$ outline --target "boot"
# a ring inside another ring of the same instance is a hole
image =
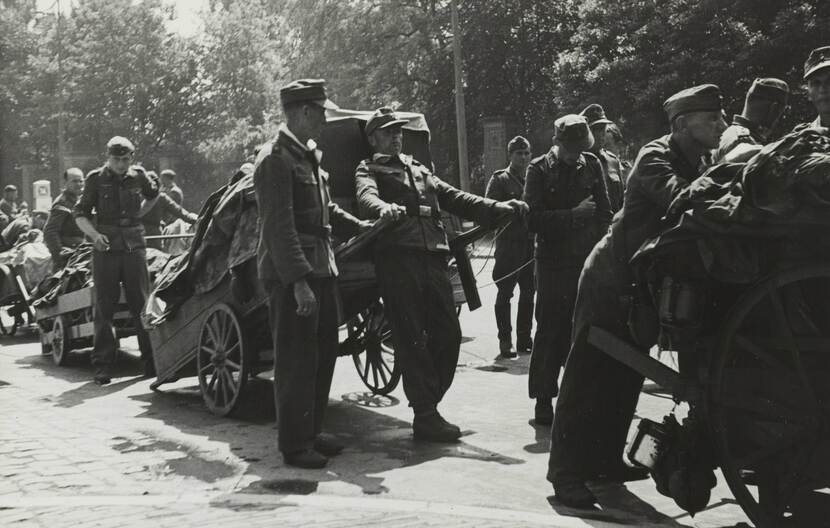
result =
[[[537,398],[535,406],[534,420],[535,424],[548,426],[552,425],[554,413],[551,398]]]
[[[415,439],[419,440],[444,443],[452,443],[457,442],[461,435],[460,428],[448,422],[436,411],[426,414],[416,414],[413,421],[413,431]]]
[[[556,499],[564,505],[570,507],[583,509],[592,507],[597,501],[596,497],[588,488],[582,480],[575,476],[567,475],[562,475],[553,480],[553,486]]]
[[[518,356],[516,352],[512,350],[512,343],[508,340],[506,341],[500,341],[500,353],[503,358],[510,359],[514,359]]]
[[[308,449],[289,453],[283,453],[284,462],[288,465],[308,469],[320,469],[326,466],[328,462],[328,458],[312,449]]]
[[[533,341],[529,335],[526,336],[520,335],[517,338],[517,343],[516,352],[519,354],[531,354],[532,352]]]

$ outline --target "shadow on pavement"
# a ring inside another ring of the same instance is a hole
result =
[[[291,494],[314,493],[321,482],[341,482],[357,486],[367,495],[381,494],[390,491],[384,484],[384,477],[375,476],[393,469],[418,465],[445,457],[465,458],[505,465],[521,464],[525,461],[474,446],[462,441],[455,444],[420,443],[414,440],[410,423],[377,412],[372,409],[399,404],[396,399],[351,393],[344,395],[342,401],[331,401],[327,412],[325,430],[346,445],[346,450],[322,470],[306,470],[285,466],[277,449],[277,433],[274,421],[273,387],[270,381],[255,377],[246,387],[239,410],[234,417],[220,417],[212,415],[204,408],[197,385],[130,397],[148,403],[145,412],[138,416],[157,419],[187,434],[203,436],[210,440],[230,445],[233,452],[248,463],[246,475],[260,478],[238,492]]]
[[[546,499],[558,515],[579,518],[589,525],[594,521],[605,527],[607,523],[616,523],[622,525],[642,527],[646,526],[655,527],[689,527],[694,525],[681,524],[674,519],[657,511],[650,505],[642,500],[624,486],[620,484],[609,484],[605,485],[590,485],[598,500],[598,504],[592,508],[581,509],[568,507],[560,503],[553,494]]]
[[[81,404],[88,400],[108,395],[119,391],[143,379],[141,375],[143,371],[143,364],[139,357],[123,351],[119,351],[117,360],[112,372],[113,381],[110,385],[98,386],[92,380],[94,373],[89,357],[91,349],[87,348],[72,352],[64,366],[55,365],[50,354],[29,355],[18,359],[14,362],[26,369],[40,369],[44,374],[73,383],[89,381],[83,385],[53,396],[43,398],[42,401],[48,401],[59,407],[73,407]]]
[[[503,359],[499,353],[492,359],[492,364],[476,367],[474,369],[485,372],[502,373],[522,376],[528,374],[529,370],[529,366],[530,354],[521,354],[515,359]]]

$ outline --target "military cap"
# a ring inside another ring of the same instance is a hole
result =
[[[120,136],[114,136],[107,142],[107,151],[109,155],[118,156],[124,156],[133,153],[135,150],[134,146],[127,138]]]
[[[554,122],[555,130],[555,139],[570,151],[577,152],[581,152],[589,150],[594,145],[594,138],[592,134],[587,119],[583,116],[574,114],[570,114],[559,118]]]
[[[280,89],[280,97],[283,105],[294,103],[309,102],[327,109],[339,109],[336,105],[328,99],[325,86],[325,81],[322,79],[299,79],[291,82]]]
[[[172,178],[175,178],[176,174],[174,170],[169,169],[165,169],[160,172],[160,177],[164,177],[168,176]]]
[[[530,145],[529,141],[525,138],[521,136],[515,136],[508,144],[508,153],[512,153],[519,150],[530,150]]]
[[[804,74],[803,79],[806,80],[812,75],[820,70],[830,67],[830,46],[822,46],[811,51],[804,65]]]
[[[9,184],[4,187],[4,192],[10,192],[17,191],[17,187],[14,185]]]
[[[722,112],[722,98],[720,90],[716,85],[710,84],[704,84],[685,89],[673,95],[666,100],[663,105],[664,109],[668,115],[669,121],[673,121],[677,116],[687,113],[694,112],[713,111]]]
[[[754,99],[762,99],[786,104],[790,91],[788,84],[784,81],[776,78],[756,78],[754,81],[747,94],[747,100]]]
[[[604,124],[611,124],[612,122],[606,116],[604,109],[601,105],[595,103],[589,105],[579,113],[580,115],[585,117],[591,127],[595,125]]]
[[[369,119],[365,128],[365,132],[367,136],[371,135],[376,129],[383,129],[396,126],[402,126],[408,122],[408,120],[399,118],[392,108],[387,107],[383,107],[376,110]]]

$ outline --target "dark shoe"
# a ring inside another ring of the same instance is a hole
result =
[[[648,479],[650,475],[648,468],[633,467],[621,463],[620,465],[600,472],[597,476],[597,480],[601,480],[611,482],[628,482]]]
[[[573,508],[591,508],[597,501],[596,497],[587,487],[584,482],[576,478],[569,477],[558,479],[553,482],[554,493],[557,500],[564,505]]]
[[[314,441],[314,445],[313,447],[316,452],[327,457],[332,457],[338,455],[344,450],[345,446],[329,436],[319,436]]]
[[[512,346],[512,342],[508,341],[500,341],[500,351],[501,357],[508,359],[515,359],[517,356],[516,352],[513,351]]]
[[[415,415],[413,422],[413,431],[415,439],[427,441],[448,443],[457,442],[461,435],[460,428],[448,422],[436,411],[432,413],[423,415]]]
[[[543,425],[548,426],[552,425],[554,413],[553,406],[551,400],[546,398],[536,398],[534,421],[537,425]]]
[[[533,345],[531,340],[518,340],[516,350],[519,354],[531,354]]]
[[[99,385],[101,386],[106,385],[111,383],[111,379],[109,375],[100,373],[99,374],[95,374],[94,379],[95,384]]]
[[[144,366],[143,374],[145,378],[157,377],[155,376],[157,375],[156,371],[153,358],[143,360]]]
[[[284,462],[288,465],[308,469],[320,469],[325,467],[328,462],[328,458],[317,452],[311,449],[309,449],[291,453],[283,453]]]

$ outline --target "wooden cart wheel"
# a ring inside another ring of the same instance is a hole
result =
[[[233,412],[239,401],[240,396],[249,375],[246,338],[236,312],[228,304],[220,303],[211,309],[203,323],[198,344],[197,359],[197,368],[200,390],[206,405],[211,412],[224,417]]]
[[[830,496],[817,491],[830,487],[830,323],[830,267],[817,266],[780,273],[755,286],[738,301],[725,321],[712,362],[706,406],[724,477],[740,505],[758,528],[781,528],[813,525],[805,521],[830,517]]]
[[[347,345],[352,347],[352,355],[355,366],[362,381],[374,394],[386,395],[392,392],[397,386],[400,380],[401,374],[399,367],[395,360],[391,339],[391,331],[384,310],[382,302],[378,300],[368,308],[358,314],[347,323]]]
[[[3,316],[1,312],[0,315],[0,335],[6,336],[9,335],[9,328],[7,328],[3,321]],[[1,311],[3,309],[1,308],[0,308]]]
[[[52,359],[55,365],[60,366],[64,366],[68,360],[70,347],[70,342],[69,329],[63,316],[59,315],[53,319],[49,342],[51,349]]]

